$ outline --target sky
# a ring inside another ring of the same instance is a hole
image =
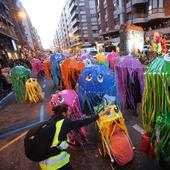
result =
[[[64,6],[65,0],[19,0],[21,1],[29,16],[33,25],[38,31],[38,33],[41,39],[43,47],[46,49],[50,47],[54,38],[55,32],[57,28],[58,23]]]

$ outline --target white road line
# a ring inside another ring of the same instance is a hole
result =
[[[46,82],[46,79],[44,79],[44,82]]]
[[[40,122],[44,121],[44,105],[41,105],[40,110]]]
[[[43,90],[46,86],[46,84],[43,84]]]
[[[136,124],[132,126],[135,130],[141,134],[141,135],[144,134],[144,129],[137,124]]]
[[[14,93],[12,92],[10,92],[7,96],[3,98],[0,102],[1,103],[5,100],[11,95]]]
[[[42,93],[45,99],[45,92],[42,92]]]

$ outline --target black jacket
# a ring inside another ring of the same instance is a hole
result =
[[[58,139],[60,141],[66,140],[67,138],[67,133],[68,133],[72,130],[74,130],[86,125],[87,125],[93,122],[99,118],[99,115],[95,114],[97,115],[93,115],[84,119],[78,120],[73,120],[66,118],[62,115],[57,115],[56,114],[55,119],[58,121],[62,119],[64,119],[64,121],[61,128]]]

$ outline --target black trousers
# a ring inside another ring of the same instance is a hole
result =
[[[73,170],[72,166],[71,166],[70,162],[68,163],[61,168],[56,170]]]

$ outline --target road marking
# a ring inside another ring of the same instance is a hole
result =
[[[44,105],[41,105],[40,110],[40,122],[44,121],[44,115],[45,117],[44,110]]]
[[[42,92],[42,93],[45,99],[45,92]]]
[[[20,139],[25,136],[28,131],[27,131],[23,133],[22,134],[15,138],[11,141],[0,148],[0,152],[8,147],[19,140]]]
[[[43,84],[43,90],[46,86],[46,84]]]
[[[137,124],[136,124],[132,126],[134,129],[142,135],[144,134],[144,129]]]
[[[0,139],[5,137],[9,137],[8,136],[16,134],[28,129],[29,129],[36,125],[40,123],[39,120],[38,121],[31,123],[30,124],[16,129],[6,132],[1,135],[0,134]]]
[[[40,110],[40,112],[39,121],[35,122],[23,127],[21,127],[17,129],[15,129],[0,136],[0,138],[5,137],[11,135],[12,135],[19,132],[30,128],[34,126],[35,125],[39,124],[40,122],[44,121],[45,118],[44,105],[41,105]],[[25,136],[28,131],[27,131],[23,133],[22,134],[15,138],[11,141],[0,148],[0,152],[1,151],[5,149],[9,146],[16,142],[21,138]]]
[[[11,91],[8,95],[3,98],[0,102],[1,103],[5,100],[11,95],[14,93],[12,92]]]
[[[44,82],[46,82],[46,79],[44,79]]]

